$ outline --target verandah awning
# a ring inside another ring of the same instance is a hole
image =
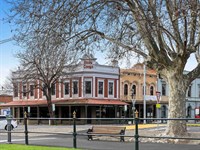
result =
[[[127,103],[123,102],[119,100],[112,99],[66,99],[64,100],[52,100],[52,103],[58,105],[130,105]],[[43,106],[47,105],[47,101],[45,100],[16,100],[8,103],[2,104],[1,103],[0,107],[13,107],[20,106],[18,107],[27,106]]]

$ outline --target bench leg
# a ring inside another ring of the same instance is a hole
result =
[[[125,140],[124,141],[124,136],[120,136],[120,142],[124,142]]]
[[[89,139],[93,140],[92,135],[88,135],[88,140],[91,140]]]

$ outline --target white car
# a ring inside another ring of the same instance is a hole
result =
[[[7,117],[4,115],[0,115],[0,129],[4,129],[7,130]],[[17,121],[15,120],[11,120],[11,130],[15,128],[17,128]]]

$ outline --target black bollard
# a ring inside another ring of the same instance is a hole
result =
[[[136,109],[135,116],[135,150],[139,150],[139,140],[138,127],[139,120],[138,116],[138,112]]]
[[[7,118],[7,131],[8,135],[7,133],[8,137],[7,142],[9,144],[11,144],[11,118]]]
[[[25,136],[25,144],[28,145],[29,144],[28,141],[28,133],[27,120],[27,114],[28,113],[24,112],[24,119],[25,131],[24,130]]]
[[[77,148],[76,135],[77,137],[76,128],[76,113],[74,110],[73,115],[73,148]]]

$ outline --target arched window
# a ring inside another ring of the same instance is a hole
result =
[[[154,95],[154,87],[152,85],[150,88],[150,95]]]
[[[132,88],[132,93],[130,94],[135,95],[136,95],[136,85],[133,85]]]
[[[126,83],[124,86],[124,95],[128,95],[128,85]]]

